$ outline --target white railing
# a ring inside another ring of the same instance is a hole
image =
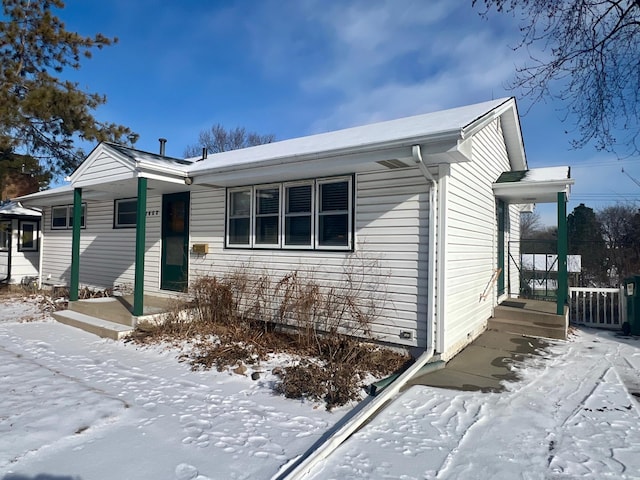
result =
[[[601,288],[579,287],[570,287],[569,302],[570,322],[587,326],[599,328],[616,329],[621,329],[622,325],[626,320],[626,299],[624,293],[624,288]]]

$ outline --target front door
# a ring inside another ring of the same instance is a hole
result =
[[[162,241],[161,264],[161,289],[176,291],[186,291],[188,284],[188,255],[189,233],[189,214],[190,196],[189,192],[176,193],[163,195],[162,204]]]

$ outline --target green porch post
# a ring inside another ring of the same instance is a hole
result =
[[[72,221],[73,221],[72,232],[71,272],[69,298],[70,301],[77,301],[79,297],[79,273],[80,251],[80,240],[82,209],[82,188],[74,188],[74,195],[73,212]]]
[[[557,306],[557,315],[564,315],[564,308],[567,301],[568,285],[567,260],[568,246],[568,236],[566,206],[566,194],[563,192],[558,192],[557,197],[558,225],[557,233],[558,273]]]
[[[146,215],[147,193],[147,178],[138,177],[137,206],[135,265],[134,294],[133,311],[133,316],[142,316],[144,308],[144,262],[146,231]]]

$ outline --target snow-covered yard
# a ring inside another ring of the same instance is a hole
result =
[[[106,480],[111,479],[271,479],[284,463],[302,453],[347,412],[344,408],[328,413],[321,404],[289,400],[273,394],[269,384],[276,379],[266,370],[258,381],[228,372],[193,372],[175,359],[176,352],[104,340],[40,316],[34,303],[15,300],[0,304],[0,479]],[[512,384],[505,394],[488,394],[450,391],[427,387],[412,387],[312,472],[312,478],[463,479],[640,478],[640,409],[629,389],[640,392],[640,339],[621,339],[608,332],[580,331],[570,341],[556,343],[547,354],[520,366],[522,381]],[[20,323],[21,317],[37,320]]]
[[[271,478],[288,459],[301,453],[348,410],[340,409],[328,414],[323,405],[289,400],[273,394],[268,384],[275,379],[266,372],[258,381],[231,373],[191,372],[188,365],[176,362],[176,352],[152,348],[139,349],[132,344],[104,340],[46,318],[36,322],[18,323],[20,318],[38,316],[34,303],[17,302],[0,305],[0,478],[40,479],[55,476],[55,480],[80,479],[207,479]]]

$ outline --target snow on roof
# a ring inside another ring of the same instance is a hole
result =
[[[56,187],[38,192],[18,197],[22,200],[29,200],[36,199],[42,197],[47,197],[55,195],[59,195],[68,193],[73,192],[74,188],[70,185],[65,185]]]
[[[41,217],[43,212],[31,208],[23,207],[21,203],[17,202],[11,201],[0,206],[0,216],[33,217]]]
[[[409,117],[292,139],[236,150],[213,154],[203,160],[199,157],[188,159],[194,163],[188,168],[188,172],[197,172],[224,166],[238,165],[282,158],[299,157],[330,152],[378,145],[391,142],[449,134],[462,133],[463,129],[487,113],[510,100],[509,98],[501,98],[496,100]]]
[[[495,183],[522,183],[545,182],[563,181],[570,178],[570,167],[566,166],[555,166],[553,167],[545,167],[519,171],[513,171],[503,172]]]
[[[109,142],[105,142],[105,145],[117,151],[126,157],[134,161],[142,161],[148,163],[154,163],[160,165],[167,165],[167,164],[178,167],[182,167],[193,163],[189,160],[180,159],[156,154]]]

